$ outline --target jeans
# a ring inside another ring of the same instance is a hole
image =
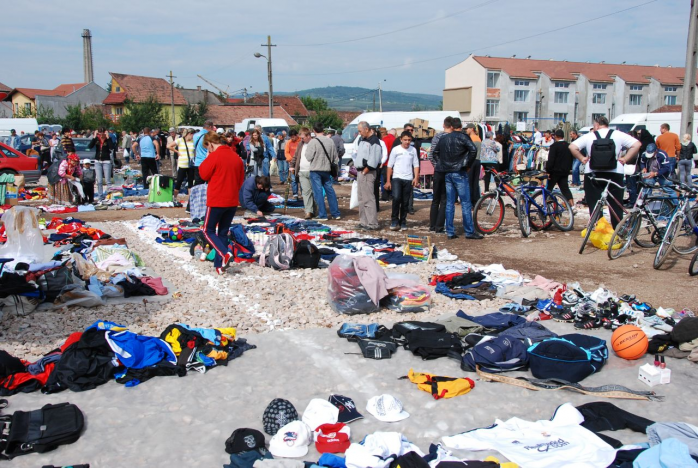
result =
[[[412,180],[408,180],[397,178],[393,178],[391,182],[392,188],[391,188],[393,196],[392,209],[391,224],[405,225],[409,206],[410,192],[412,192]]]
[[[682,160],[678,162],[680,182],[692,188],[692,181],[691,172],[693,164],[693,160]]]
[[[381,199],[385,201],[388,200],[391,195],[391,190],[386,190],[384,186],[384,185],[387,180],[387,165],[381,168],[380,179],[380,183]]]
[[[648,184],[653,185],[658,185],[662,187],[669,187],[673,184],[670,181],[663,177],[657,177],[655,178],[648,178],[643,180]],[[677,193],[673,190],[669,188],[663,188],[660,190],[673,197],[677,197]]]
[[[581,161],[575,158],[573,161],[572,174],[572,184],[575,185],[581,185],[580,171],[581,165]]]
[[[207,240],[213,247],[216,252],[214,260],[214,267],[218,268],[222,266],[222,259],[225,254],[229,252],[229,248],[228,233],[236,211],[236,207],[207,207],[204,223],[204,235]]]
[[[445,225],[446,231],[449,236],[455,235],[454,220],[456,195],[460,196],[463,222],[465,233],[468,236],[474,235],[474,225],[472,215],[472,206],[470,196],[470,190],[468,177],[468,173],[464,170],[457,172],[447,173],[445,177],[445,184],[447,201],[446,206],[446,216]]]
[[[628,191],[629,199],[628,203],[631,205],[634,205],[638,197],[639,191],[638,193],[637,177],[631,176],[626,176],[625,179],[626,186]]]
[[[278,160],[277,158],[277,166],[278,168],[280,181],[285,184],[288,180],[289,170],[289,165],[288,161],[282,160]]]
[[[440,172],[434,172],[432,181],[433,193],[433,197],[431,205],[430,218],[430,230],[437,231],[443,231],[445,223],[446,195],[445,179],[446,173]]]
[[[270,159],[268,158],[264,158],[262,166],[262,175],[265,176],[269,177],[270,175]]]
[[[291,184],[292,194],[295,196],[299,195],[298,194],[298,181],[297,183],[295,174],[292,174],[291,177]]]
[[[329,171],[310,171],[310,180],[311,182],[313,195],[318,207],[318,214],[319,218],[327,218],[327,214],[323,192],[323,187],[327,198],[330,213],[333,217],[338,218],[340,217],[340,212],[338,206],[337,198],[333,187],[331,175]]]
[[[470,198],[470,202],[477,201],[480,197],[480,179],[481,163],[479,160],[475,160],[472,166],[468,172],[469,182]]]
[[[96,177],[97,181],[98,193],[99,198],[105,198],[105,193],[104,186],[109,184],[111,177],[111,173],[112,165],[111,161],[96,161],[95,166]]]

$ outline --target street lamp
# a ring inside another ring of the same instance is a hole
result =
[[[263,58],[267,59],[268,71],[269,93],[269,118],[273,118],[273,91],[272,70],[271,47],[276,46],[271,44],[270,36],[268,36],[268,40],[267,44],[263,44],[263,46],[267,46],[268,50],[268,56],[263,55],[257,52],[253,53],[255,58]]]

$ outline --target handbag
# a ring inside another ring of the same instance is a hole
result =
[[[339,173],[339,169],[338,164],[332,162],[326,149],[320,140],[316,138],[316,139],[323,149],[327,158],[330,163],[330,171],[332,178],[336,179],[338,177]]]

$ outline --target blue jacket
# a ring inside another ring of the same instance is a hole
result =
[[[255,181],[255,176],[251,176],[245,180],[240,190],[239,197],[240,204],[243,208],[255,213],[259,210],[259,208],[254,201],[258,198],[259,193],[263,192],[257,188]]]
[[[667,153],[661,150],[657,150],[655,157],[657,161],[659,169],[658,172],[658,177],[665,179],[670,175],[672,167],[671,162],[668,158]],[[643,153],[640,159],[640,165],[642,169],[647,169],[647,172],[651,172],[650,167],[652,160],[653,159],[647,158],[646,153]]]

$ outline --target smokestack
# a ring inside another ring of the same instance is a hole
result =
[[[84,83],[91,83],[94,81],[93,66],[93,61],[91,43],[91,39],[92,37],[89,29],[84,29],[82,34],[83,42],[83,52],[84,74]]]

